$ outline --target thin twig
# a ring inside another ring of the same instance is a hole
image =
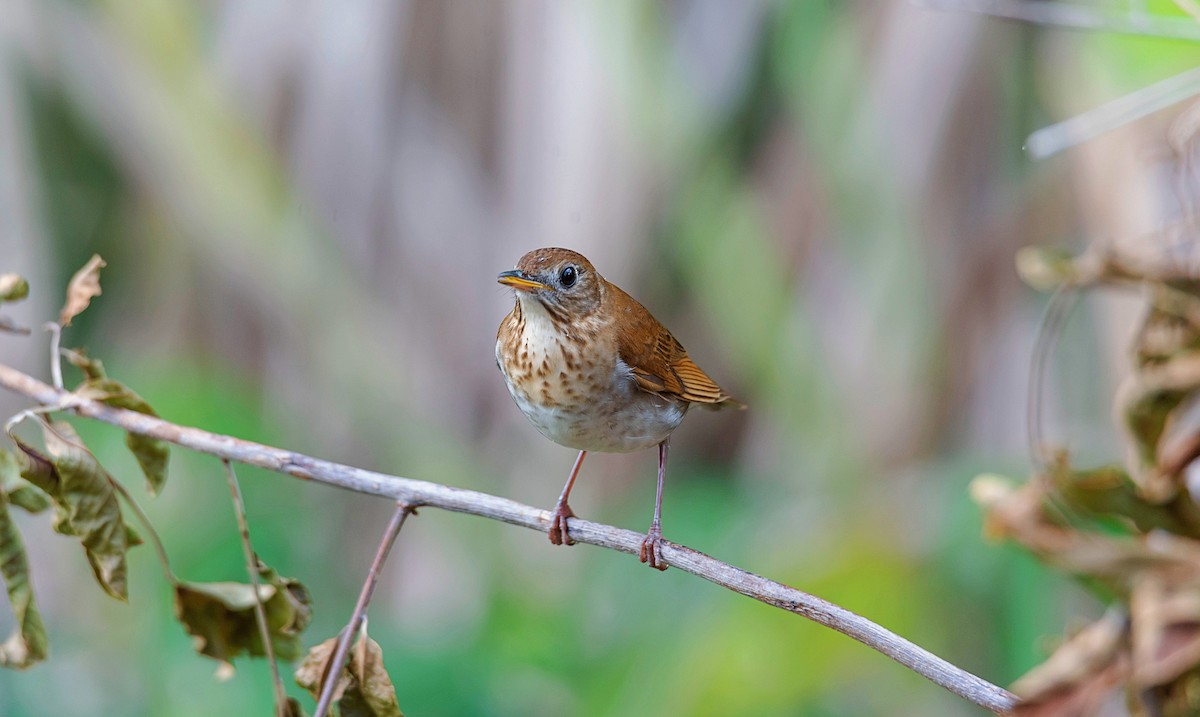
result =
[[[398,535],[409,514],[414,513],[414,508],[406,503],[398,501],[370,567],[357,602],[348,623],[339,636],[339,640],[334,653],[324,672],[323,683],[314,717],[325,717],[332,703],[333,697],[354,636],[358,632],[366,617],[366,610],[376,585],[383,566]]]
[[[1052,461],[1047,452],[1044,428],[1044,389],[1046,376],[1054,346],[1061,333],[1063,324],[1074,305],[1078,290],[1075,286],[1062,286],[1052,294],[1039,324],[1030,366],[1026,408],[1027,414],[1028,446],[1031,459],[1038,473],[1045,473]]]
[[[159,418],[83,399],[73,408],[77,415],[117,425],[126,431],[157,438],[194,450],[285,474],[365,494],[382,496],[417,507],[423,506],[476,515],[547,533],[551,524],[550,512],[494,495],[364,470],[261,444],[170,423]],[[1018,701],[1013,694],[956,666],[863,617],[820,598],[733,566],[687,547],[664,541],[661,554],[665,563],[762,602],[799,615],[840,632],[889,657],[935,683],[973,703],[999,713],[1010,711]],[[569,532],[576,541],[637,555],[645,535],[572,517]],[[62,402],[65,393],[6,365],[0,364],[0,386],[43,404]]]
[[[1200,25],[1193,19],[1164,18],[1144,13],[1121,14],[1073,3],[1046,1],[1030,2],[1026,0],[915,0],[920,5],[936,9],[970,11],[1013,20],[1083,30],[1116,32],[1200,41]],[[1044,159],[1161,110],[1200,94],[1200,70],[1192,69],[1142,88],[1061,122],[1040,129],[1029,135],[1024,145],[1034,159]],[[1197,9],[1194,0],[1175,0],[1184,10]]]
[[[1147,14],[1131,14],[1075,3],[1035,0],[915,0],[916,5],[932,9],[970,12],[1023,22],[1074,30],[1106,32],[1189,41],[1200,41],[1200,25],[1190,19],[1163,17]]]
[[[55,322],[46,322],[44,328],[51,333],[50,350],[50,363],[53,386],[61,391],[64,387],[61,363],[61,337],[62,329],[61,325]]]
[[[277,664],[260,588],[258,562],[251,544],[244,503],[234,468],[228,459],[221,459],[225,469],[234,509],[238,524],[247,568],[256,599],[255,604],[255,615],[266,655],[271,671],[276,702],[276,715],[285,715],[288,711],[287,695],[283,685]]]
[[[1028,150],[1035,159],[1043,159],[1080,144],[1166,108],[1200,95],[1200,69],[1191,69],[1129,93],[1123,96],[1063,121],[1040,129],[1030,134],[1025,143]]]

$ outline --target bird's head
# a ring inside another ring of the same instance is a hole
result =
[[[599,308],[602,296],[604,280],[585,257],[571,250],[559,248],[543,248],[534,250],[522,256],[514,270],[502,272],[498,277],[498,282],[514,289],[518,300],[528,308],[533,301],[553,316],[564,315],[574,318],[587,316]]]

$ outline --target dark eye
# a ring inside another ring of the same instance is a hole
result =
[[[565,288],[569,288],[574,285],[577,279],[577,269],[573,266],[569,265],[561,270],[559,277],[560,284]]]

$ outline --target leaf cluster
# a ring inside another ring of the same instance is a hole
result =
[[[1142,263],[1110,251],[1093,250],[1077,258],[1041,249],[1027,249],[1018,257],[1018,267],[1028,282],[1038,288],[1138,286],[1150,300],[1131,353],[1131,372],[1114,399],[1128,441],[1126,463],[1083,469],[1072,466],[1068,454],[1059,450],[1028,482],[1019,486],[996,476],[981,476],[972,485],[973,496],[985,509],[985,534],[1017,542],[1046,563],[1082,581],[1111,606],[1101,619],[1063,640],[1050,657],[1015,683],[1012,690],[1024,699],[1018,715],[1096,715],[1121,697],[1132,714],[1178,717],[1200,713],[1200,510],[1187,484],[1187,468],[1200,457],[1200,281],[1168,267]]]

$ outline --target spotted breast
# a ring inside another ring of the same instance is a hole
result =
[[[616,344],[616,334],[606,323],[605,318],[595,313],[569,322],[560,312],[537,301],[519,301],[500,328],[496,346],[496,359],[513,399],[540,433],[559,444],[579,450],[610,452],[631,452],[657,445],[681,424],[689,404],[684,399],[648,392],[640,388],[632,368],[620,357]]]

